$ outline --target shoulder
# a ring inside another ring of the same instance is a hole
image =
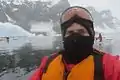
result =
[[[37,80],[41,78],[43,71],[43,69],[45,65],[48,58],[47,56],[44,56],[41,61],[41,64],[40,65],[35,71],[32,75],[29,80]]]
[[[114,63],[118,61],[119,63],[120,61],[120,56],[118,55],[116,55],[114,56],[108,53],[104,53],[103,60],[109,62],[110,61],[114,62]]]
[[[102,61],[104,68],[107,68],[108,70],[108,67],[112,69],[113,69],[113,67],[117,69],[119,67],[120,67],[120,56],[118,55],[114,56],[109,53],[105,52],[102,52],[98,50],[94,50],[95,53],[99,55],[102,55]],[[120,68],[119,68],[119,69],[120,69]]]
[[[103,66],[102,67],[104,71],[104,74],[105,80],[120,80],[120,56],[117,56],[119,55],[114,56],[109,53],[103,52],[96,50],[95,49],[96,52],[95,53],[99,54],[97,55],[102,55],[102,64]]]
[[[48,66],[50,63],[51,62],[60,54],[58,53],[54,53],[48,56],[44,56],[42,60],[41,61],[40,69],[42,69],[43,73],[44,71],[45,73]]]
[[[120,61],[120,56],[118,55],[116,55],[114,56],[109,53],[100,51],[98,50],[94,50],[95,52],[96,53],[103,56],[102,57],[103,64],[108,65],[115,65],[117,64],[115,63],[119,63],[119,64],[116,65],[119,65],[120,65]]]
[[[43,73],[47,71],[46,70],[48,66],[49,63],[56,57],[57,57],[58,54],[57,53],[53,53],[55,54],[51,54],[50,56],[44,56],[41,60],[40,66],[38,67],[30,78],[30,80],[36,80],[41,79]]]
[[[105,53],[103,57],[103,65],[104,73],[106,80],[110,80],[110,78],[113,78],[114,80],[118,80],[118,77],[120,80],[120,56],[116,55],[117,56],[110,55],[109,53]]]

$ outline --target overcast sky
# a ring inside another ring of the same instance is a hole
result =
[[[112,12],[113,16],[114,16],[120,19],[120,0],[67,0],[69,1],[71,6],[85,5],[93,6],[97,9],[96,10],[100,11],[101,10],[110,9]],[[53,1],[54,4],[58,2],[60,0],[50,0]],[[47,0],[42,0],[45,1],[49,1]]]
[[[120,0],[69,0],[69,1],[72,6],[75,5],[91,5],[95,7],[97,11],[98,10],[109,9],[112,11],[113,16],[115,16],[119,18],[120,20]]]
[[[96,10],[101,11],[101,10],[110,9],[112,12],[113,16],[118,17],[116,18],[120,19],[120,0],[67,0],[69,1],[71,6],[76,6],[87,5],[92,6],[96,8]],[[53,3],[54,4],[55,4],[59,1],[61,0],[40,0],[43,1],[52,1]],[[35,0],[28,0],[31,1],[37,1]]]

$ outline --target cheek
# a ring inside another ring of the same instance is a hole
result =
[[[71,34],[66,33],[65,33],[64,37],[67,37]]]
[[[84,36],[90,36],[89,33],[85,33]]]

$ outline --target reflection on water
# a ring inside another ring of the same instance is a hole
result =
[[[51,37],[43,36],[25,37],[20,37],[20,36],[18,37],[10,37],[9,42],[7,42],[4,40],[0,42],[0,66],[1,64],[0,69],[0,80],[19,80],[18,78],[22,78],[23,77],[28,74],[38,66],[39,66],[41,58],[46,55],[50,55],[53,51],[55,48],[54,43],[53,45],[53,40],[55,43],[54,39],[55,40],[51,35]],[[24,77],[23,79],[23,80],[26,80],[25,79]],[[27,79],[27,76],[26,77]],[[22,79],[20,79],[21,80],[22,80]]]

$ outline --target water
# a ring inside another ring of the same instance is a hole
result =
[[[30,43],[33,47],[35,49],[52,49],[53,45],[53,40],[54,42],[55,38],[51,36],[33,36],[29,37],[25,36],[19,36],[17,37],[10,37],[9,42],[5,41],[0,41],[0,50],[11,50],[18,49],[28,43]]]
[[[5,43],[4,41],[0,43],[1,46],[0,46],[0,49],[4,49],[8,50],[7,49],[11,50],[18,49],[23,46],[23,45],[27,43],[31,43],[33,48],[37,50],[42,49],[52,49],[55,39],[55,37],[49,37],[45,36],[47,37],[43,36],[45,37],[41,36],[43,37],[39,36],[36,36],[32,37],[18,37],[10,38],[10,39],[9,43]],[[104,38],[102,44],[101,42],[102,46],[102,51],[107,52],[108,52],[113,55],[120,55],[119,51],[120,52],[119,46],[120,48],[120,42],[119,44],[120,39],[117,35],[119,34],[117,33],[114,34],[108,34],[106,38]],[[0,76],[0,80],[27,80],[32,74],[35,70],[31,70],[33,71],[26,73],[28,74],[23,74],[27,71],[23,70],[23,68],[19,68],[20,72],[15,73],[11,71],[7,73],[5,73],[1,78]],[[98,42],[95,42],[96,47],[95,45],[95,47],[99,49]],[[59,38],[57,43],[61,42],[60,41],[60,40]],[[2,48],[1,47],[3,47],[4,44],[4,48]]]

